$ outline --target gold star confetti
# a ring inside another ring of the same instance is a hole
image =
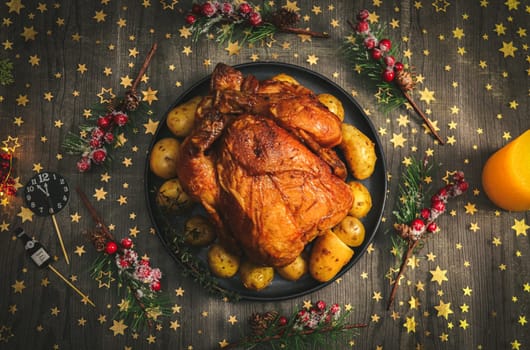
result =
[[[437,266],[435,270],[431,270],[430,272],[432,276],[431,281],[433,282],[437,282],[440,286],[444,281],[448,281],[448,280],[446,276],[447,270],[441,270],[439,266]]]
[[[516,237],[520,235],[527,236],[527,232],[526,232],[530,227],[525,223],[525,219],[524,218],[520,220],[514,219],[514,224],[511,228],[515,231],[516,235]]]
[[[450,307],[451,303],[444,303],[441,299],[439,305],[433,307],[437,310],[437,316],[439,317],[443,317],[446,319],[448,319],[449,315],[453,313],[453,312]]]
[[[415,317],[413,316],[409,317],[407,317],[405,323],[402,325],[407,329],[407,333],[415,333],[416,329],[416,325]]]
[[[118,335],[122,335],[126,334],[124,332],[128,327],[128,326],[124,324],[124,320],[118,320],[120,321],[113,320],[113,324],[109,329],[114,332],[113,333],[114,336]]]

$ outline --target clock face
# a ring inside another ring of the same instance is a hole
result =
[[[70,193],[69,187],[64,177],[54,172],[40,172],[29,180],[24,189],[24,194],[25,200],[29,208],[36,214],[42,216],[52,215],[57,213],[65,207],[69,199]]]

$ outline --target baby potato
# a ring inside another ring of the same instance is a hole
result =
[[[332,230],[335,235],[339,238],[346,244],[351,247],[356,247],[360,246],[363,242],[365,237],[365,228],[362,222],[358,218],[348,215],[336,226]]]
[[[371,195],[366,187],[361,183],[357,181],[349,181],[348,185],[351,191],[353,199],[353,203],[352,207],[349,212],[350,215],[360,219],[366,216],[370,210],[372,206],[372,202]]]
[[[168,138],[163,138],[156,142],[151,151],[149,159],[150,169],[155,175],[164,179],[169,179],[177,176],[177,166],[180,144],[178,140],[169,136]]]
[[[206,246],[212,243],[216,238],[216,234],[215,229],[208,219],[203,216],[199,215],[194,215],[187,220],[185,224],[184,239],[185,243],[194,246]]]
[[[202,100],[202,96],[196,96],[188,101],[173,108],[168,114],[166,121],[167,126],[174,135],[178,137],[184,137],[188,135],[192,130],[195,118],[195,114],[197,107]]]
[[[300,254],[294,261],[287,265],[282,267],[276,268],[276,270],[281,277],[287,280],[292,281],[296,281],[308,272],[308,267],[307,260],[303,257]]]
[[[345,113],[344,108],[341,101],[333,95],[326,93],[322,93],[317,96],[318,100],[324,105],[328,108],[329,111],[333,113],[342,121],[344,120]]]
[[[174,178],[165,181],[160,187],[155,198],[156,204],[165,211],[172,213],[178,214],[191,207],[193,203],[191,199],[184,191],[178,178]]]
[[[271,79],[277,81],[281,81],[289,83],[295,85],[300,85],[300,83],[293,77],[289,75],[284,73],[280,73],[272,77]]]
[[[274,268],[265,266],[259,266],[247,260],[242,262],[239,273],[242,282],[245,288],[257,291],[261,290],[269,286],[272,281],[274,277]]]
[[[216,276],[222,278],[229,278],[234,276],[237,272],[240,266],[240,260],[239,256],[233,254],[226,250],[222,245],[218,243],[213,243],[210,247],[207,254],[208,260],[208,264],[212,273]]]
[[[348,167],[354,177],[359,180],[363,180],[369,177],[373,174],[377,157],[375,151],[375,144],[362,132],[351,124],[343,123],[342,126],[342,141],[339,147],[343,153]]]
[[[312,248],[309,263],[309,271],[311,276],[316,280],[320,282],[326,282],[332,279],[351,259],[353,257],[354,251],[331,231],[328,231],[316,239]]]

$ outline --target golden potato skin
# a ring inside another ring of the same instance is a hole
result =
[[[150,169],[156,176],[164,179],[168,179],[176,177],[177,173],[178,153],[179,155],[180,144],[178,140],[169,136],[168,138],[163,138],[156,142],[151,151],[149,159]]]
[[[353,199],[353,203],[352,207],[349,212],[350,215],[360,219],[365,217],[371,209],[372,205],[372,200],[371,195],[367,188],[360,182],[356,181],[351,181],[347,183],[352,193]]]
[[[190,100],[173,108],[168,114],[166,122],[168,128],[175,136],[180,137],[185,137],[190,134],[193,127],[197,107],[202,100],[202,96],[196,96]]]
[[[351,247],[356,247],[360,246],[363,242],[365,238],[365,228],[361,220],[355,217],[348,215],[336,226],[332,229],[333,233],[346,244]]]
[[[185,243],[194,246],[206,246],[212,243],[216,238],[216,234],[215,229],[208,219],[203,216],[199,215],[194,215],[187,220],[185,224],[184,239]]]
[[[342,102],[337,98],[333,95],[326,93],[322,93],[317,96],[318,100],[324,105],[328,108],[329,111],[333,113],[342,121],[344,121],[345,112],[344,109]]]
[[[342,126],[342,141],[339,147],[343,153],[348,167],[353,176],[358,180],[362,180],[366,179],[372,175],[374,171],[377,158],[375,151],[375,144],[362,132],[351,124],[343,123]]]
[[[247,260],[242,262],[239,273],[242,282],[244,286],[248,289],[258,291],[263,289],[269,286],[272,281],[274,277],[274,268],[265,266],[259,266]]]
[[[271,80],[277,81],[281,81],[289,83],[295,85],[300,85],[300,83],[293,77],[285,73],[279,73],[271,78]]]
[[[193,202],[191,199],[184,191],[179,180],[177,178],[173,178],[165,181],[158,190],[155,200],[157,205],[162,209],[167,212],[176,214],[181,213],[192,206]]]
[[[234,276],[238,271],[240,267],[240,257],[229,252],[220,244],[215,243],[210,246],[207,256],[208,258],[208,262],[211,272],[216,276],[222,278],[229,278]]]
[[[308,271],[308,264],[306,259],[300,255],[293,261],[293,262],[287,265],[282,267],[276,268],[277,273],[283,278],[290,281],[295,281],[305,275]]]
[[[353,257],[354,251],[341,240],[330,230],[315,239],[311,252],[309,263],[309,271],[311,276],[316,280],[320,282],[326,282],[332,279],[351,259]]]

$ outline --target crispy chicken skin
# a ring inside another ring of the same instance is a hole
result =
[[[254,262],[270,266],[283,266],[293,261],[302,251],[307,243],[326,230],[334,226],[344,218],[352,205],[351,193],[342,176],[338,176],[335,168],[343,164],[331,148],[341,142],[340,121],[314,98],[313,94],[308,89],[283,82],[266,81],[262,82],[251,76],[243,77],[241,73],[231,67],[221,64],[216,67],[211,79],[211,92],[197,112],[196,124],[192,133],[182,143],[178,176],[187,193],[202,203],[218,227],[220,241],[227,247],[241,252]]]

